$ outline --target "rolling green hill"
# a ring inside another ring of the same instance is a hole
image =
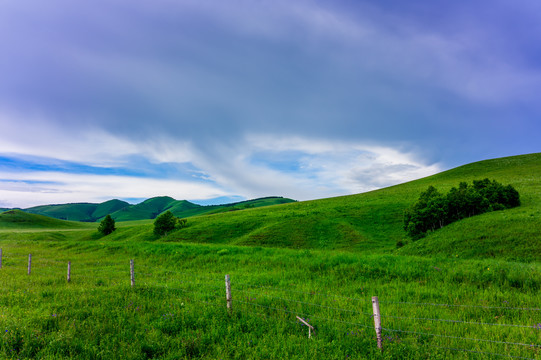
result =
[[[24,211],[32,214],[36,214],[53,217],[54,218],[64,220],[78,221],[93,222],[105,216],[128,206],[131,206],[127,202],[115,199],[98,204],[90,203],[81,203],[63,204],[38,206],[24,209]]]
[[[9,210],[4,212],[0,213],[0,230],[25,230],[32,229],[37,230],[52,229],[56,230],[69,229],[88,229],[94,225],[77,222],[61,220],[41,215],[32,214],[19,210]]]
[[[170,197],[162,196],[164,197],[156,197],[148,199],[139,204],[127,207],[120,210],[111,214],[112,217],[117,221],[123,221],[145,219],[153,219],[162,212],[172,207],[176,200]]]
[[[280,197],[269,197],[250,200],[228,204],[204,206],[198,205],[185,200],[176,200],[170,197],[157,197],[146,200],[142,203],[124,208],[110,215],[117,221],[128,221],[135,220],[154,219],[160,214],[166,211],[171,211],[177,217],[183,218],[206,214],[211,214],[266,206],[294,202],[294,200]]]
[[[165,240],[180,241],[313,249],[339,249],[351,251],[378,252],[395,252],[398,240],[409,242],[403,229],[403,212],[430,184],[445,192],[463,181],[471,181],[488,177],[503,183],[512,185],[520,192],[522,205],[515,209],[494,212],[457,222],[399,250],[400,254],[427,255],[434,254],[473,257],[502,257],[507,259],[526,260],[541,259],[541,154],[531,154],[472,163],[422,179],[383,189],[362,194],[287,204],[277,207],[255,209],[191,218],[188,227],[172,234]]]
[[[395,253],[407,255],[438,256],[450,256],[470,258],[500,258],[509,260],[528,261],[541,259],[541,153],[482,161],[466,165],[418,180],[366,193],[304,202],[295,202],[269,207],[256,207],[291,200],[278,198],[260,199],[221,206],[201,206],[167,197],[152,198],[114,213],[117,220],[151,219],[165,210],[171,210],[176,216],[185,217],[190,216],[187,227],[172,233],[161,240],[173,242],[191,242],[300,249],[340,250],[369,253]],[[518,208],[488,213],[456,222],[415,242],[407,239],[403,227],[403,213],[430,184],[444,192],[463,181],[467,182],[488,177],[504,184],[510,184],[520,192],[522,205]],[[157,240],[152,234],[152,222],[146,222],[125,226],[119,225],[120,230],[109,236],[109,240]],[[399,250],[396,245],[399,241],[407,244]]]
[[[178,217],[187,217],[209,213],[213,213],[224,212],[271,205],[293,202],[295,200],[279,197],[268,197],[228,204],[205,206],[198,205],[185,200],[176,200],[170,197],[164,196],[147,199],[140,204],[133,205],[121,200],[116,199],[97,204],[95,203],[79,203],[48,205],[37,206],[21,210],[29,213],[42,215],[64,220],[90,222],[99,221],[109,213],[117,221],[127,221],[153,219],[162,213],[168,210],[172,212]],[[1,208],[0,211],[11,210],[6,208]]]

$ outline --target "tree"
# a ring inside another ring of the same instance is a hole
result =
[[[427,231],[433,231],[444,226],[447,210],[444,197],[442,195],[437,189],[430,185],[427,190],[420,195],[418,202],[414,204],[411,208],[407,209],[404,214],[404,228],[410,237],[414,239],[418,239],[424,236]]]
[[[112,233],[112,232],[116,230],[115,226],[115,222],[113,218],[108,214],[101,222],[98,228],[98,231],[104,235],[108,235]]]
[[[161,236],[165,235],[169,232],[175,229],[176,223],[177,223],[177,219],[170,210],[161,215],[156,218],[154,222],[154,234]]]

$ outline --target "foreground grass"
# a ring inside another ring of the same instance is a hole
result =
[[[188,358],[227,359],[296,358],[303,359],[388,358],[435,359],[458,358],[493,358],[497,353],[536,359],[541,358],[540,347],[508,344],[500,342],[540,345],[541,265],[495,260],[467,260],[459,258],[431,258],[385,255],[362,255],[333,251],[295,250],[217,245],[122,241],[106,242],[102,239],[82,241],[19,241],[0,241],[4,255],[0,278],[0,357],[10,359],[40,358],[47,359],[177,359]],[[371,296],[378,296],[381,304],[385,352],[377,351],[373,326]],[[234,310],[228,314],[225,304],[224,274],[231,274]],[[316,326],[316,337],[308,340],[306,328],[294,320],[297,314]],[[136,260],[136,288],[129,286],[129,258]],[[72,283],[66,283],[66,261],[72,262]],[[27,253],[33,254],[32,274],[26,275]],[[459,320],[467,323],[443,322],[436,319]],[[427,305],[432,303],[445,304],[450,306]],[[511,324],[529,327],[502,326]]]

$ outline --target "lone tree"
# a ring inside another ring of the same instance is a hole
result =
[[[177,219],[170,210],[161,215],[156,218],[154,222],[154,234],[161,236],[165,235],[169,232],[175,229],[176,223],[177,223]]]
[[[98,228],[98,231],[104,235],[108,235],[112,233],[112,232],[116,230],[115,226],[115,222],[113,218],[108,214],[101,222]]]

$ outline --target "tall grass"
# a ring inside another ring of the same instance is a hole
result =
[[[386,255],[357,255],[349,253],[322,251],[309,251],[216,245],[133,242],[104,243],[95,240],[84,242],[37,242],[3,241],[4,261],[0,279],[0,354],[6,358],[78,358],[83,359],[214,358],[325,358],[334,359],[374,357],[383,358],[492,358],[494,353],[539,359],[539,347],[504,344],[495,341],[540,345],[541,329],[532,328],[541,322],[541,311],[513,309],[518,308],[537,308],[540,302],[541,268],[538,264],[452,258],[435,259]],[[378,295],[381,305],[385,351],[381,355],[376,347],[370,297]],[[233,311],[228,314],[225,304],[224,276],[231,275],[233,292]],[[316,327],[316,338],[308,340],[306,328],[294,320],[296,315],[306,318]],[[129,258],[136,260],[136,287],[131,290],[129,279]],[[33,253],[33,270],[30,276],[26,274],[27,253]],[[66,283],[66,261],[72,261],[72,283]],[[436,319],[459,320],[467,323],[441,322]],[[501,324],[533,326],[529,328],[500,326]],[[428,303],[446,304],[452,306],[433,306]],[[448,349],[475,350],[475,353]],[[487,323],[500,325],[481,325],[468,323]]]

